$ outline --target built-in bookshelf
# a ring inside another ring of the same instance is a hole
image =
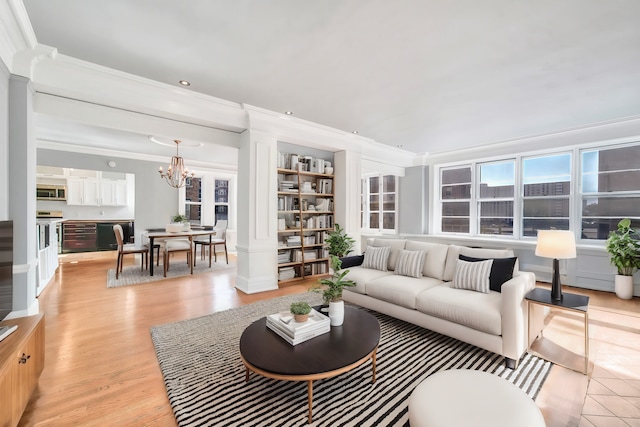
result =
[[[332,170],[328,161],[307,156],[301,158],[294,154],[280,153],[278,164],[278,281],[282,282],[329,274],[329,255],[325,243],[326,234],[334,229],[334,216],[333,173],[324,173]]]

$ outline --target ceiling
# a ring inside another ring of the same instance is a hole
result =
[[[190,90],[279,112],[292,111],[295,117],[359,134],[385,144],[418,153],[436,153],[526,137],[640,114],[640,2],[636,0],[400,0],[332,0],[312,1],[290,0],[191,0],[187,2],[172,0],[23,0],[39,43],[57,48],[59,53],[175,86],[181,78],[191,82]]]

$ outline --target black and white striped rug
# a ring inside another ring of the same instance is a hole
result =
[[[288,309],[291,302],[305,300],[312,304],[320,304],[319,294],[310,293],[273,299],[202,317],[151,328],[151,334],[171,404],[179,426],[307,426],[307,387],[305,382],[288,382],[269,379],[253,374],[249,382],[245,383],[245,369],[240,359],[238,344],[240,335],[246,326],[265,315]],[[408,426],[407,399],[418,384],[433,373],[448,369],[473,369],[494,373],[514,383],[534,399],[549,373],[551,363],[527,353],[517,370],[506,369],[501,356],[448,337],[372,311],[380,321],[381,337],[377,355],[377,382],[371,385],[371,368],[369,362],[339,377],[314,382],[313,426]]]

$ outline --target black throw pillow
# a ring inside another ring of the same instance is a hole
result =
[[[513,272],[517,258],[517,257],[502,258],[476,258],[463,255],[459,255],[459,259],[468,262],[473,262],[484,261],[488,259],[492,259],[493,261],[489,279],[490,281],[490,290],[501,292],[501,286],[513,277]]]

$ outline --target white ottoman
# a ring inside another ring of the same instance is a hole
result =
[[[508,381],[493,374],[472,370],[449,370],[439,372],[429,377],[417,386],[409,398],[409,418],[411,427],[461,427],[465,426],[484,427],[542,427],[546,426],[543,416],[533,400],[520,389]]]

